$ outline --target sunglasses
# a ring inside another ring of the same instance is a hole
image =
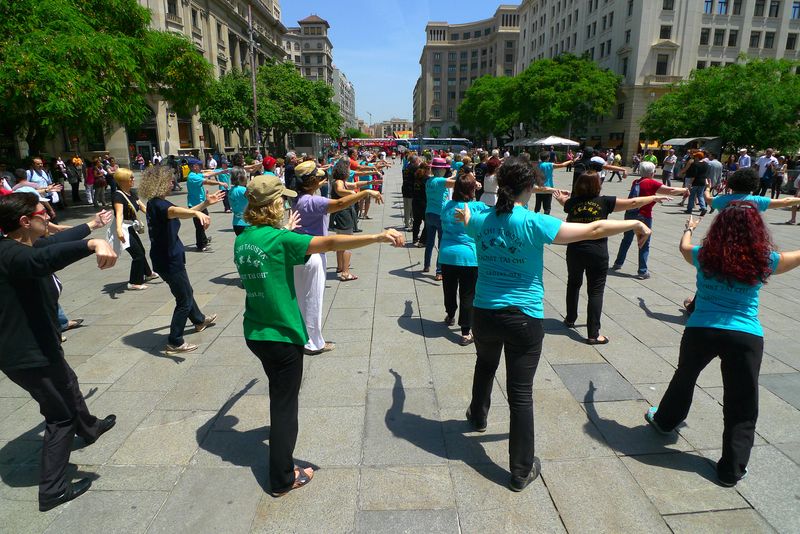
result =
[[[47,210],[43,208],[43,209],[33,212],[28,216],[30,217],[42,217],[44,218],[47,214]]]

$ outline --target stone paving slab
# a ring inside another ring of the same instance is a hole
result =
[[[360,279],[342,284],[335,278],[331,253],[323,307],[325,338],[338,344],[332,353],[305,357],[296,458],[320,467],[312,484],[277,500],[267,494],[270,421],[267,381],[259,361],[246,348],[241,329],[244,296],[231,261],[233,236],[221,206],[211,207],[214,254],[198,254],[187,247],[187,270],[202,311],[218,314],[217,324],[198,335],[188,326],[186,339],[201,346],[195,353],[169,357],[162,353],[174,304],[165,283],[158,282],[142,293],[123,289],[131,259],[123,254],[116,268],[99,272],[86,259],[58,274],[65,283],[61,303],[70,317],[84,317],[86,326],[66,333],[65,357],[76,370],[91,410],[99,415],[117,413],[117,427],[89,447],[77,439],[69,474],[95,478],[92,490],[74,502],[42,515],[36,511],[38,467],[43,425],[36,403],[7,378],[0,376],[0,532],[66,532],[427,532],[799,532],[800,421],[796,394],[800,356],[794,334],[800,303],[792,297],[800,286],[800,272],[776,277],[761,290],[761,316],[765,331],[765,354],[761,368],[760,414],[748,478],[732,489],[715,485],[713,463],[718,459],[722,428],[722,387],[717,361],[701,374],[688,420],[669,436],[656,435],[643,421],[643,411],[659,402],[675,368],[685,318],[679,306],[694,290],[694,270],[675,252],[685,218],[672,203],[658,208],[650,258],[653,278],[636,281],[633,261],[608,278],[601,332],[612,339],[608,346],[585,345],[585,296],[581,294],[578,327],[565,329],[565,246],[545,247],[544,346],[534,383],[536,453],[543,461],[543,475],[520,494],[507,490],[509,413],[505,366],[498,367],[487,433],[474,433],[463,417],[470,398],[475,346],[458,346],[459,329],[445,327],[441,284],[421,270],[423,249],[376,246],[353,251],[353,269]],[[769,210],[764,215],[781,250],[800,248],[800,233],[779,224],[788,214]],[[371,208],[373,219],[362,224],[367,233],[400,223],[399,210],[390,204]],[[399,170],[387,171],[386,195],[399,200]],[[604,185],[604,193],[627,196],[628,182]],[[556,185],[568,188],[572,174],[556,171]],[[193,243],[193,226],[181,224],[183,242]],[[608,239],[611,255],[621,242],[617,236]],[[184,205],[182,193],[172,200]]]

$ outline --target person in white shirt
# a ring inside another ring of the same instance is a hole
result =
[[[677,157],[674,149],[670,149],[667,156],[664,159],[662,163],[663,173],[662,180],[663,184],[667,186],[671,186],[671,181],[674,175],[674,168],[677,162]]]
[[[765,152],[766,153],[757,159],[756,164],[758,168],[758,172],[759,178],[763,178],[766,172],[769,167],[777,168],[778,164],[778,160],[773,156],[774,150],[771,148],[767,148]]]
[[[207,164],[207,168],[210,170],[215,170],[217,166],[217,162],[214,158],[210,156],[208,161]]]
[[[738,161],[738,167],[739,169],[743,168],[747,168],[751,166],[752,162],[751,161],[751,157],[747,154],[747,149],[743,148],[739,150],[740,155]]]

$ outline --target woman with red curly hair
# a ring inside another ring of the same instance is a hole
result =
[[[717,464],[717,474],[720,485],[732,487],[747,474],[747,466],[753,442],[758,411],[758,378],[763,352],[763,331],[758,319],[760,289],[770,275],[784,273],[800,265],[800,251],[776,253],[770,235],[755,203],[734,201],[721,211],[712,224],[701,246],[692,246],[691,237],[700,220],[689,217],[680,244],[680,250],[685,260],[697,268],[697,292],[695,310],[688,320],[681,342],[678,366],[659,406],[650,408],[644,417],[659,433],[668,434],[686,418],[690,409],[694,387],[701,371],[718,355],[721,359],[721,369],[724,388],[723,407],[724,422],[722,455]]]

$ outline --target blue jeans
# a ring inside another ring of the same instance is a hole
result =
[[[159,273],[161,277],[168,285],[176,301],[176,306],[172,318],[170,328],[170,333],[168,339],[169,344],[176,347],[182,345],[184,342],[183,334],[187,318],[195,325],[202,324],[205,319],[204,315],[200,310],[193,297],[193,291],[186,271],[185,269],[178,272],[168,273],[163,272]]]
[[[57,311],[59,324],[62,332],[66,330],[68,325],[69,320],[60,304],[58,304]]]
[[[632,230],[624,233],[622,241],[620,245],[617,257],[614,262],[614,266],[621,267],[625,260],[629,248],[634,240],[635,234]],[[645,242],[643,247],[639,249],[638,258],[638,274],[643,274],[647,273],[647,261],[649,254],[650,244],[652,237]],[[626,211],[624,220],[638,220],[644,223],[648,228],[652,228],[652,218],[644,217],[640,215],[630,215]]]
[[[424,261],[424,268],[429,268],[430,266],[432,254],[436,238],[437,235],[439,240],[439,245],[441,244],[442,228],[440,215],[433,213],[425,213],[426,243]],[[437,274],[441,273],[441,268],[438,261],[438,253],[437,255],[437,266],[436,270]]]
[[[697,200],[700,210],[706,210],[705,196],[704,193],[707,186],[691,186],[690,194],[688,202],[687,211],[691,212],[693,209],[696,198]]]

